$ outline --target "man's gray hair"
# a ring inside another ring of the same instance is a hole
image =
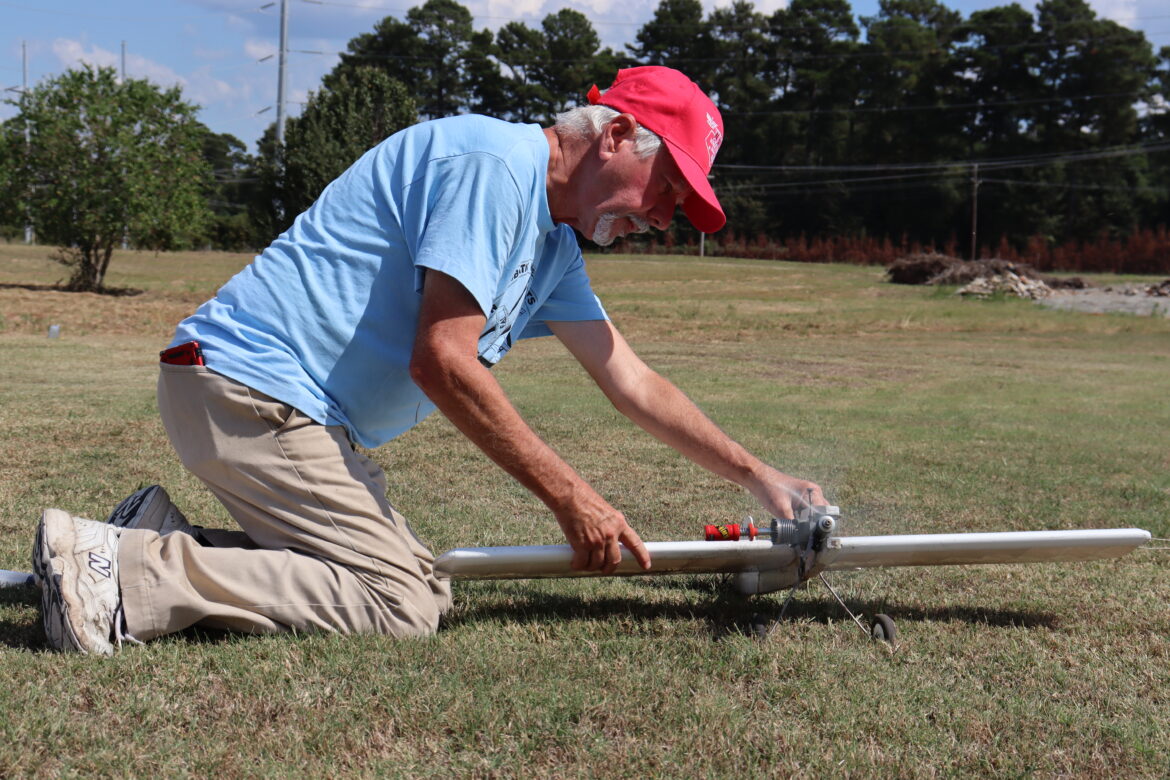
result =
[[[577,138],[589,141],[595,139],[612,120],[619,115],[618,111],[603,105],[585,105],[570,109],[557,115],[555,121],[556,127]],[[636,131],[634,141],[634,151],[637,156],[644,159],[654,156],[661,148],[661,138],[652,131],[639,124]]]

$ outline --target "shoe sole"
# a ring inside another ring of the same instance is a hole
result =
[[[155,485],[138,491],[115,509],[106,522],[113,527],[129,530],[148,530],[164,535],[176,532],[183,533],[198,538],[197,529],[188,522],[174,505],[166,491],[161,486]]]
[[[78,617],[70,608],[70,603],[81,603],[82,597],[79,591],[81,575],[76,562],[77,535],[73,517],[62,510],[46,509],[38,527],[32,563],[35,575],[42,585],[42,621],[49,644],[53,650],[86,654],[113,655],[113,644],[94,637],[85,637],[85,626],[77,624]]]

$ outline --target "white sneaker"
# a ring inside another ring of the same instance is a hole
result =
[[[175,532],[179,532],[198,537],[197,529],[188,522],[183,514],[171,501],[165,489],[158,485],[154,485],[139,490],[119,503],[108,518],[107,523],[118,528],[151,530],[163,535]]]
[[[42,618],[49,645],[56,651],[112,655],[117,644],[130,637],[124,633],[118,573],[118,540],[120,529],[106,524],[75,517],[59,509],[46,509],[39,524],[33,550],[32,565],[42,588]]]

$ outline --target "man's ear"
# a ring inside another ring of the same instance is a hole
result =
[[[617,153],[623,143],[633,143],[638,126],[636,119],[630,113],[620,113],[604,127],[601,138],[600,149],[604,160]]]

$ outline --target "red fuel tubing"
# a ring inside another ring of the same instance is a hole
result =
[[[705,536],[705,541],[737,541],[745,537],[754,542],[759,534],[759,529],[750,519],[747,525],[733,524],[720,525],[710,524],[704,526]]]
[[[741,528],[739,524],[716,525],[710,524],[704,527],[706,541],[738,541],[741,536]]]

